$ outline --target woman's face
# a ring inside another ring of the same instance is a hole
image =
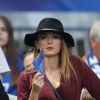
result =
[[[50,56],[48,57],[58,55],[60,51],[61,47],[61,38],[59,34],[48,32],[49,33],[44,33],[40,35],[39,36],[39,37],[36,44],[37,44],[37,48],[41,50],[42,49],[43,49],[45,56]]]
[[[9,38],[7,29],[3,21],[0,19],[0,46],[3,46],[7,45],[8,41]]]

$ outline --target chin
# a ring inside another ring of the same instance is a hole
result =
[[[58,55],[59,54],[49,53],[48,54],[44,54],[46,55],[44,56],[51,57]]]

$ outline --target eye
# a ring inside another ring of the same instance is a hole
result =
[[[7,32],[8,30],[8,29],[3,27],[1,28],[0,29],[2,32]]]
[[[60,39],[60,36],[57,34],[56,34],[52,36],[54,37],[52,38],[59,39]]]
[[[42,37],[41,35],[39,39],[46,39],[48,37],[46,35],[42,35]]]

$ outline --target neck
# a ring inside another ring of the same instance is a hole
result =
[[[46,66],[45,71],[51,72],[52,71],[56,71],[60,68],[57,67],[59,67],[58,63],[59,61],[59,59],[58,54],[57,56],[49,57],[45,57],[45,63],[46,61],[45,66]]]

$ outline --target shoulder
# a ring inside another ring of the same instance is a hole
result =
[[[31,86],[32,78],[34,77],[35,73],[35,72],[24,71],[20,73],[22,74],[19,75],[18,82],[18,89],[21,90],[19,89],[23,87],[24,88],[30,88]]]
[[[19,78],[20,79],[25,79],[28,75],[28,73],[24,71],[20,73]]]
[[[85,63],[81,57],[77,56],[71,56],[70,58],[72,63],[82,63],[80,64]]]
[[[78,56],[71,56],[70,59],[72,63],[79,63],[83,62],[81,58]]]
[[[75,69],[76,70],[82,72],[80,71],[84,71],[84,68],[87,67],[87,66],[84,61],[83,61],[81,57],[77,56],[71,56],[71,60],[72,64]]]
[[[29,82],[27,80],[29,76],[26,72],[22,71],[24,72],[21,72],[18,78],[18,86],[21,84]]]
[[[18,95],[17,93],[18,99],[18,100],[22,100],[23,99],[28,100],[29,95],[31,90],[32,82],[32,78],[34,77],[35,73],[36,72],[25,71],[21,72],[21,73],[18,79],[17,91]],[[28,99],[25,99],[26,98]]]
[[[93,73],[91,69],[89,67],[80,57],[76,56],[72,56],[71,59],[72,64],[74,68],[78,75],[79,74],[85,76],[90,73]]]
[[[21,71],[19,78],[19,79],[23,79],[21,80],[29,78],[30,80],[31,76],[34,76],[36,72],[27,70],[26,70],[22,72]]]

